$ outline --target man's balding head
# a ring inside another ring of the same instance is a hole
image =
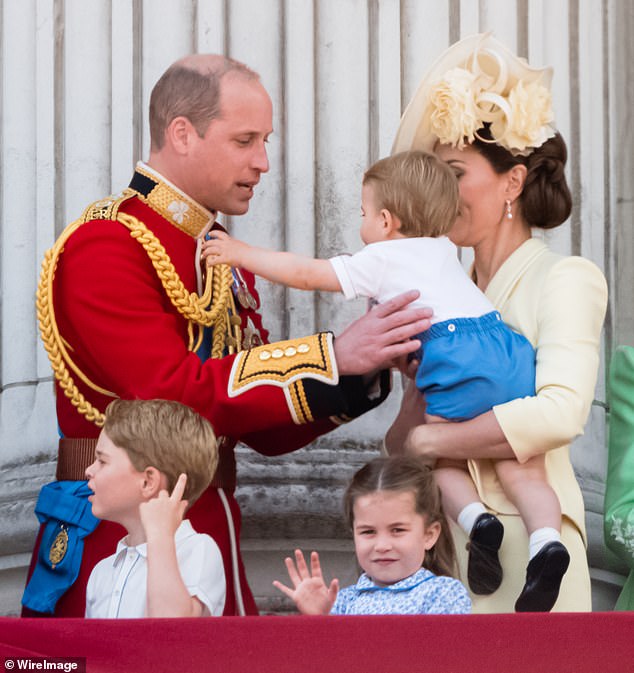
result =
[[[152,151],[159,151],[163,147],[166,130],[172,120],[179,116],[186,117],[194,127],[199,136],[203,137],[210,122],[220,116],[220,84],[223,77],[228,74],[248,80],[259,80],[259,75],[239,61],[218,54],[192,54],[178,60],[169,67],[157,82],[151,93],[149,114],[151,145]]]

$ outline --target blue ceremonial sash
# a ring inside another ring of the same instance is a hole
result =
[[[79,574],[85,537],[97,527],[99,520],[92,513],[91,504],[87,499],[92,492],[87,485],[87,481],[62,481],[49,483],[42,487],[35,509],[36,516],[44,527],[35,568],[23,594],[22,604],[32,610],[44,613],[53,613],[58,600],[71,586]]]

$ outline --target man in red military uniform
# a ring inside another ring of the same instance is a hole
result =
[[[92,204],[77,221],[69,226],[45,258],[38,294],[38,312],[43,340],[55,373],[60,444],[56,483],[44,488],[35,508],[42,525],[32,564],[32,576],[23,599],[24,614],[46,613],[58,616],[84,616],[86,581],[95,563],[112,552],[125,532],[115,524],[92,520],[83,485],[84,470],[94,459],[94,447],[108,402],[115,397],[174,399],[189,405],[211,421],[220,440],[220,465],[214,482],[187,514],[196,530],[213,536],[223,553],[227,583],[225,614],[253,614],[257,611],[245,577],[238,548],[240,513],[233,495],[235,484],[234,447],[238,439],[266,456],[289,452],[378,404],[388,392],[385,375],[374,376],[372,395],[365,375],[416,349],[418,342],[406,340],[429,326],[428,313],[406,308],[414,293],[372,310],[335,340],[329,332],[269,345],[257,310],[259,302],[251,274],[224,266],[205,278],[200,261],[200,241],[213,230],[217,211],[235,216],[246,212],[256,184],[269,167],[265,144],[272,129],[272,104],[256,73],[239,63],[220,56],[196,54],[173,64],[154,87],[150,104],[151,153],[148,163],[139,163],[129,186],[123,193]]]

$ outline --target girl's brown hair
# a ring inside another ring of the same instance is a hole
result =
[[[434,480],[431,469],[418,458],[409,456],[388,456],[374,459],[356,472],[344,495],[344,513],[348,525],[352,528],[354,520],[353,509],[355,501],[362,496],[382,491],[410,492],[414,495],[416,512],[424,517],[426,526],[439,522],[441,531],[435,546],[425,553],[423,566],[435,574],[456,577],[458,573],[454,543],[449,531],[447,520],[442,509],[440,492]]]

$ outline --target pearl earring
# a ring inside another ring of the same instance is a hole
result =
[[[513,216],[510,199],[505,200],[506,208],[506,215],[507,219],[512,220]]]

